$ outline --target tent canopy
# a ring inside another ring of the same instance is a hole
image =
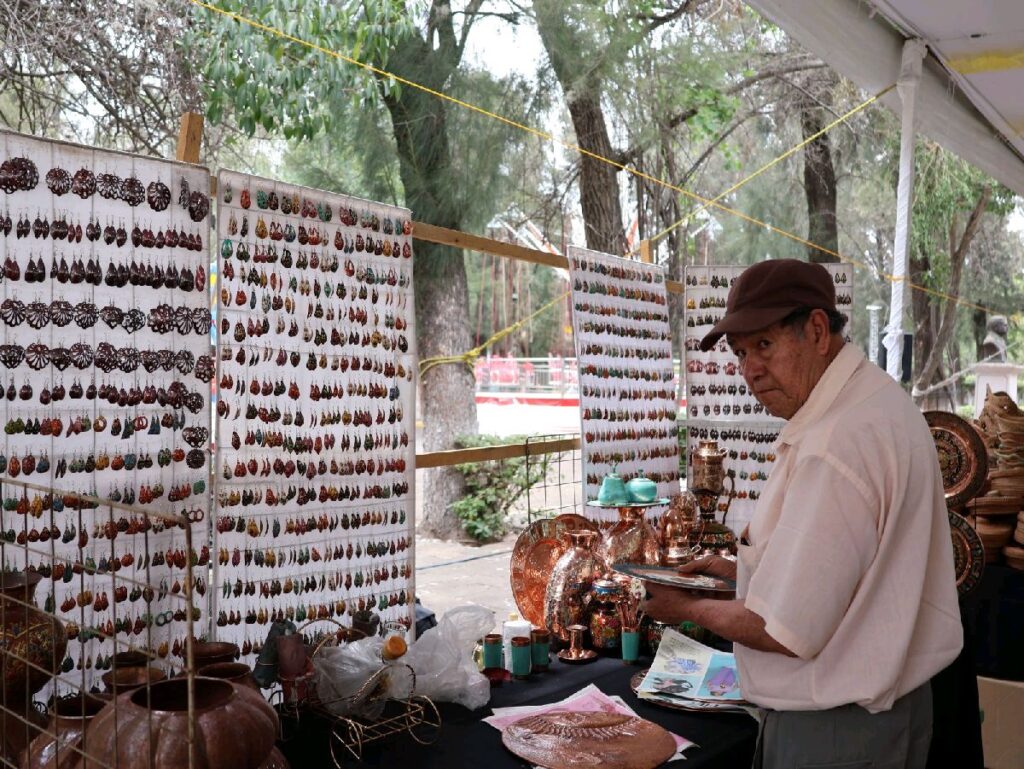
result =
[[[926,59],[917,94],[917,126],[922,132],[1016,192],[1024,196],[1024,1],[1016,0],[876,0],[872,3],[859,0],[746,0],[837,71],[868,92],[878,92],[897,80],[903,46],[907,38],[921,38],[932,54]],[[894,90],[883,101],[899,114],[900,98]]]

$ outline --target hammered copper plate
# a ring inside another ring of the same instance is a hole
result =
[[[564,514],[553,518],[534,521],[521,533],[514,546],[511,558],[510,579],[513,596],[522,617],[537,627],[544,627],[544,606],[548,580],[558,559],[568,546],[563,536],[567,532],[585,529],[598,532],[598,525],[581,516],[574,514]]]
[[[987,471],[988,459],[987,450],[980,436],[967,421],[952,413],[937,411],[929,411],[924,413],[936,446],[947,506],[959,507],[978,494],[984,483]]]
[[[676,752],[675,741],[665,729],[649,721],[625,714],[600,712],[552,712],[524,718],[509,726],[502,733],[503,744],[512,752],[533,764],[552,769],[579,769],[598,766],[608,769],[653,769],[671,758]]]
[[[967,519],[955,513],[948,513],[951,531],[956,582],[959,595],[963,596],[971,592],[977,585],[981,578],[985,564],[984,547],[980,537]]]

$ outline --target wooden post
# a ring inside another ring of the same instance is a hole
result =
[[[181,119],[176,152],[176,160],[194,164],[199,162],[204,120],[202,115],[191,112],[186,112]]]
[[[640,241],[638,250],[641,261],[648,264],[652,263],[652,258],[651,243],[649,239],[644,239]]]

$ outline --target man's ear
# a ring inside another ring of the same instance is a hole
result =
[[[821,354],[827,353],[831,343],[830,323],[827,313],[820,309],[816,309],[811,312],[809,319],[812,326],[812,338],[814,342],[816,350]]]

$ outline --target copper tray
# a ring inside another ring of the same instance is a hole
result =
[[[508,726],[502,733],[503,744],[512,752],[533,764],[552,769],[577,769],[600,766],[605,769],[653,769],[671,758],[676,752],[675,741],[665,729],[649,721],[624,714],[600,712],[555,712],[526,717]]]
[[[924,413],[935,443],[948,507],[960,507],[979,493],[984,483],[988,467],[988,454],[984,443],[979,435],[966,420],[952,413],[937,411],[929,411]]]
[[[556,562],[569,545],[562,538],[566,532],[584,529],[598,532],[596,524],[577,514],[563,514],[554,518],[535,521],[521,533],[515,544],[511,558],[510,579],[513,596],[522,617],[537,627],[544,627],[544,613],[545,595],[549,578]]]
[[[960,596],[970,593],[977,585],[981,578],[985,564],[984,546],[980,537],[967,519],[955,513],[948,513],[953,546],[955,574],[958,592]]]

